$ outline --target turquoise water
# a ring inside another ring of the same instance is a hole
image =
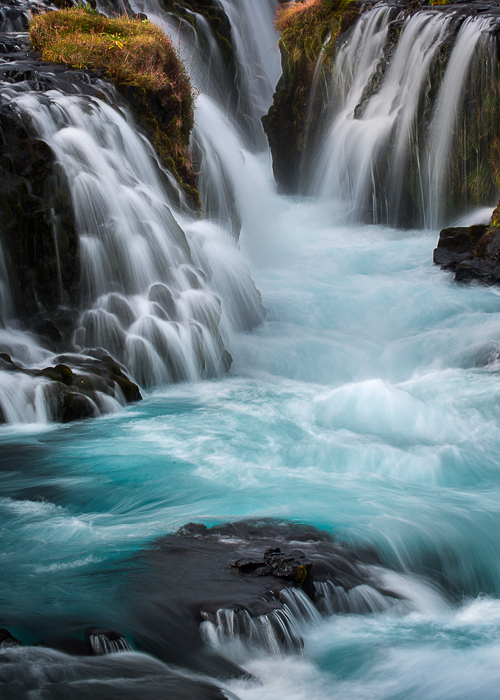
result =
[[[120,622],[121,587],[134,566],[134,555],[155,538],[191,521],[213,524],[252,516],[270,516],[305,522],[328,529],[352,547],[373,549],[414,603],[413,612],[335,616],[305,630],[305,649],[302,657],[247,658],[242,661],[264,684],[239,679],[229,686],[241,699],[370,698],[417,699],[498,698],[500,674],[500,401],[500,294],[497,289],[454,284],[452,276],[431,265],[437,233],[343,226],[341,212],[309,202],[278,199],[273,217],[274,238],[259,238],[260,252],[249,264],[268,313],[259,329],[227,339],[235,363],[223,380],[178,385],[149,393],[143,401],[119,414],[68,426],[12,426],[1,429],[0,514],[2,624],[29,641],[38,642],[52,619],[87,620],[90,610],[97,625],[107,609]]]

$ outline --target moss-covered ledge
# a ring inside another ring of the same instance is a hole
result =
[[[124,16],[109,19],[86,6],[45,13],[34,17],[29,28],[31,43],[44,61],[66,64],[75,68],[101,71],[129,101],[151,140],[158,154],[188,195],[196,208],[200,209],[200,199],[195,183],[195,175],[190,160],[189,141],[194,122],[194,93],[184,65],[171,41],[160,28],[148,21]]]
[[[322,106],[321,90],[311,95],[314,73],[318,65],[327,71],[332,66],[337,38],[352,26],[358,15],[358,8],[355,0],[308,0],[292,5],[285,5],[279,10],[275,24],[276,30],[281,32],[279,43],[282,61],[282,76],[278,84],[273,103],[268,113],[262,120],[271,147],[275,177],[284,192],[292,192],[297,189],[304,164],[303,154],[306,146],[314,142]]]

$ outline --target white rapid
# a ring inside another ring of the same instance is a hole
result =
[[[450,215],[450,158],[457,155],[460,144],[457,133],[466,128],[466,121],[477,118],[478,105],[472,105],[469,115],[464,109],[473,74],[485,63],[490,75],[483,79],[484,97],[488,81],[494,74],[495,41],[490,31],[496,19],[475,16],[464,19],[455,14],[430,10],[417,13],[403,20],[393,8],[381,5],[362,15],[351,36],[340,46],[333,71],[331,100],[334,116],[321,145],[314,171],[314,191],[324,198],[338,198],[351,203],[353,219],[393,225],[437,227]],[[470,206],[492,202],[491,187],[476,187],[476,201],[467,202],[463,194],[457,197],[456,189],[467,191],[469,174],[465,171],[459,183],[455,182],[455,215]],[[454,47],[448,60],[449,47]],[[396,35],[400,24],[401,37]]]

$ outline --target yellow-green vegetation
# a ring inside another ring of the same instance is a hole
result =
[[[308,0],[304,2],[288,5],[279,11],[275,25],[277,30],[281,32],[280,42],[286,51],[292,74],[295,66],[301,64],[302,68],[314,69],[322,48],[324,49],[323,58],[325,62],[329,61],[333,54],[335,41],[341,32],[347,30],[348,22],[356,17],[356,3],[349,0]]]
[[[492,214],[492,220],[491,225],[495,227],[496,227],[500,226],[500,199],[497,205]]]
[[[434,6],[437,5],[445,5],[449,4],[449,0],[430,0],[430,5]]]
[[[262,121],[273,153],[273,166],[276,179],[283,190],[290,192],[295,191],[305,164],[304,156],[308,146],[313,145],[317,136],[322,108],[322,89],[312,90],[314,73],[320,58],[322,68],[326,71],[332,66],[337,38],[353,24],[358,15],[357,2],[348,0],[307,0],[283,6],[279,11],[275,24],[276,29],[281,32],[279,43],[281,53],[283,74],[278,86],[271,109]]]
[[[193,108],[194,96],[190,81],[183,64],[170,40],[159,27],[150,22],[123,16],[108,18],[87,7],[78,7],[37,15],[31,20],[29,32],[32,44],[45,61],[67,64],[74,68],[100,70],[130,100],[154,142],[159,148],[162,158],[191,196],[198,200],[188,150],[189,138],[194,122]]]

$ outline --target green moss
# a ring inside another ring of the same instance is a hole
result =
[[[195,176],[191,166],[189,147],[190,134],[194,124],[194,94],[185,68],[170,40],[160,28],[146,20],[133,19],[127,16],[108,18],[96,12],[79,7],[35,16],[30,24],[30,38],[35,49],[41,52],[43,60],[68,64],[75,68],[104,70],[106,75],[133,104],[141,122],[146,126],[159,154],[196,206],[200,206],[199,195],[195,187]]]
[[[297,77],[303,79],[304,73],[308,73],[311,77],[323,49],[323,55],[322,60],[324,65],[330,64],[334,54],[335,41],[341,32],[346,31],[357,15],[356,3],[349,0],[314,0],[310,2],[293,5],[280,11],[276,23],[276,28],[281,32],[280,43],[286,51],[291,80]]]

